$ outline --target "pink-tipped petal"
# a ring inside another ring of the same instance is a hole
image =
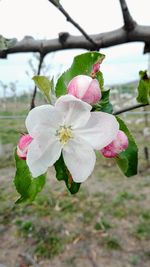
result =
[[[33,138],[28,134],[24,135],[21,137],[17,146],[17,154],[21,159],[26,160],[27,153],[29,144],[32,142]]]
[[[93,66],[93,72],[96,73],[99,71],[100,67],[100,63],[98,62],[97,64],[96,62]]]
[[[99,84],[97,80],[95,79],[93,79],[90,84],[82,99],[84,101],[90,104],[90,103],[94,104],[98,102],[101,98],[101,93]]]
[[[113,158],[117,156],[118,154],[127,149],[128,145],[128,139],[126,135],[123,131],[119,130],[116,138],[107,146],[102,149],[101,152],[102,153],[104,157],[109,158]]]

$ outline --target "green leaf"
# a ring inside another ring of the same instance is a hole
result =
[[[104,80],[103,75],[101,71],[99,71],[96,73],[96,77],[99,82],[101,91],[105,90],[104,89]]]
[[[92,73],[93,65],[99,61],[102,62],[102,61],[105,57],[104,55],[97,52],[88,52],[83,54],[82,54],[75,57],[73,63],[69,69],[61,75],[61,76],[58,80],[56,86],[56,96],[58,97],[67,93],[67,86],[71,79],[76,76],[79,75],[89,75]],[[100,73],[99,75],[99,80],[100,78]]]
[[[14,177],[14,182],[17,192],[22,196],[15,202],[18,203],[24,202],[26,201],[30,201],[30,202],[34,200],[37,194],[41,191],[45,184],[46,176],[44,175],[39,176],[36,178],[32,178],[32,176],[27,165],[25,160],[21,160],[17,155],[16,150],[15,152],[16,170],[15,179]]]
[[[120,153],[116,159],[116,161],[118,165],[125,175],[126,175],[126,174],[128,167],[128,160],[126,156],[122,153]]]
[[[59,159],[58,159],[54,165],[56,172],[56,176],[57,180],[61,181],[62,179],[65,182],[66,186],[70,192],[72,194],[73,194],[77,193],[80,187],[80,183],[77,183],[73,181],[71,175],[68,170],[64,162],[62,154]]]
[[[109,98],[110,90],[106,90],[108,91],[102,91],[102,97],[99,102],[94,105],[93,104],[92,111],[102,111],[107,113],[111,113],[113,112],[113,108],[111,103],[109,102]]]
[[[127,135],[129,144],[127,149],[119,154],[117,158],[116,157],[116,161],[118,165],[125,175],[128,177],[132,176],[137,174],[138,160],[138,149],[133,137],[129,131],[127,127],[123,121],[117,116],[116,117],[118,121],[120,126],[120,130],[121,130]]]
[[[41,192],[41,191],[43,188],[45,184],[45,175],[42,175],[36,178],[33,178],[33,179],[29,188],[28,193],[30,197],[30,200],[33,201],[38,193]]]
[[[17,39],[16,38],[8,39],[4,37],[1,35],[0,36],[0,51],[6,50],[14,46],[15,46],[16,42],[17,44]]]
[[[150,79],[147,74],[147,71],[140,71],[139,76],[140,74],[140,79],[138,87],[138,95],[137,100],[139,103],[146,104],[150,104]]]
[[[49,102],[47,103],[51,103],[50,97],[50,93],[52,85],[52,83],[47,77],[38,75],[36,76],[35,76],[32,78],[34,81],[36,85],[44,95],[46,99]]]

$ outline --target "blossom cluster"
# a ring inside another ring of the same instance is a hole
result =
[[[62,96],[57,99],[54,105],[49,104],[36,107],[30,111],[26,119],[26,126],[28,133],[22,136],[19,141],[17,148],[17,154],[21,159],[25,160],[33,177],[37,177],[47,171],[48,167],[52,166],[60,158],[61,154],[74,182],[80,183],[86,180],[92,172],[94,168],[96,160],[95,150],[99,151],[104,157],[111,158],[117,157],[119,153],[128,148],[128,139],[124,132],[119,129],[119,124],[115,116],[101,111],[92,111],[92,106],[100,101],[103,93],[100,87],[99,82],[96,78],[85,75],[77,75],[67,84],[67,94]],[[93,72],[96,73],[99,69],[99,64],[95,64],[93,67]]]

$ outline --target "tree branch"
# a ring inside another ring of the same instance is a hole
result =
[[[143,54],[150,53],[150,41],[149,43],[145,43],[144,50],[143,52],[145,53]]]
[[[119,0],[120,2],[122,13],[124,21],[124,26],[125,30],[130,31],[132,31],[136,25],[137,24],[133,19],[130,13],[127,5],[126,0]]]
[[[127,112],[128,111],[129,111],[142,107],[148,106],[150,104],[139,104],[126,108],[122,109],[113,113],[113,115],[116,115]]]
[[[82,34],[92,45],[93,46],[93,50],[99,50],[97,43],[91,38],[93,37],[90,37],[78,23],[74,20],[72,18],[68,13],[59,2],[60,1],[54,0],[47,0],[50,2],[59,9],[62,14],[66,17],[67,21],[68,21],[78,29]]]
[[[16,45],[9,49],[4,51],[0,51],[0,58],[6,58],[8,54],[10,54],[22,52],[38,52],[43,54],[44,55],[48,54],[50,52],[67,49],[71,49],[76,48],[91,50],[93,49],[93,44],[92,44],[82,36],[76,36],[70,35],[68,32],[67,38],[63,41],[65,42],[60,42],[59,37],[58,39],[44,40],[36,40],[31,37],[26,37],[22,40],[18,42],[17,43]],[[136,25],[136,26],[132,32],[127,32],[123,27],[116,30],[104,33],[99,34],[91,35],[91,38],[96,41],[97,44],[99,49],[130,42],[137,42],[137,41],[146,43],[150,43],[150,26],[148,26]]]
[[[30,106],[30,110],[34,108],[35,106],[35,99],[37,91],[37,86],[35,85],[32,97]],[[37,75],[40,75],[40,73],[42,65],[44,59],[44,55],[42,54],[40,54],[40,56],[38,68]]]

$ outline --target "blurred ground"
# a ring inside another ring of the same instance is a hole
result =
[[[0,264],[4,264],[8,267],[24,267],[28,266],[57,267],[130,267],[134,266],[141,267],[150,267],[150,162],[145,158],[144,149],[145,146],[150,149],[150,138],[148,130],[143,131],[148,126],[143,119],[143,115],[138,115],[138,118],[131,114],[124,118],[133,134],[139,146],[139,174],[131,178],[124,177],[113,161],[104,159],[98,154],[98,157],[95,169],[92,175],[82,186],[78,194],[74,196],[70,195],[65,188],[64,184],[55,180],[55,175],[53,167],[49,171],[45,189],[41,192],[33,203],[29,205],[25,204],[19,205],[14,204],[17,197],[13,183],[13,178],[15,171],[13,157],[13,150],[19,137],[20,133],[25,131],[23,118],[15,120],[9,119],[0,121],[0,138],[1,142],[0,151]],[[27,110],[27,105],[22,105],[17,108],[17,114],[26,114]]]

